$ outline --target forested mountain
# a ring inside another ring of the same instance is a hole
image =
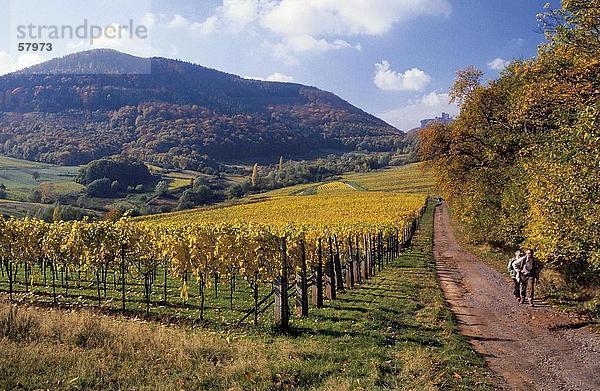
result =
[[[331,93],[298,84],[251,80],[189,63],[162,58],[145,59],[105,49],[73,54],[32,67],[26,70],[0,77],[0,153],[21,158],[61,164],[80,164],[107,155],[122,154],[164,166],[198,169],[216,159],[246,159],[267,155],[301,155],[307,152],[322,149],[351,150],[394,150],[405,146],[403,133],[379,119],[366,113]],[[152,67],[149,74],[131,73],[147,64]]]

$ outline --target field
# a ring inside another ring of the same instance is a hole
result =
[[[39,186],[40,183],[47,182],[51,183],[56,194],[66,194],[80,191],[83,187],[73,181],[77,174],[79,167],[67,167],[27,161],[0,156],[0,183],[5,184],[9,197],[19,200],[26,200],[31,191]]]
[[[142,217],[136,220],[154,224],[164,224],[187,225],[197,222],[207,222],[216,223],[236,220],[282,226],[286,224],[334,225],[341,222],[377,225],[389,222],[399,224],[405,219],[406,215],[403,210],[417,210],[425,201],[425,196],[419,195],[378,192],[357,192],[346,187],[327,190],[328,195],[316,195],[303,197],[293,196],[283,196],[275,197],[259,202],[214,209],[191,211],[186,211]]]
[[[458,334],[453,318],[445,304],[438,286],[431,254],[432,214],[430,208],[425,215],[411,248],[359,289],[346,291],[338,300],[327,302],[324,308],[312,310],[310,317],[295,320],[289,335],[267,328],[248,328],[226,331],[159,324],[84,312],[63,312],[20,306],[16,319],[9,321],[8,304],[2,304],[0,350],[0,388],[125,389],[318,389],[412,389],[416,390],[435,389],[492,389],[492,378],[481,359],[473,353],[465,339]]]
[[[420,163],[407,164],[409,165],[388,168],[386,169],[362,173],[350,173],[340,176],[338,180],[324,182],[317,184],[302,184],[293,186],[255,195],[250,198],[263,199],[266,197],[272,197],[284,195],[309,195],[352,190],[361,191],[380,191],[404,193],[432,194],[434,190],[434,179],[430,172],[423,169]]]
[[[50,251],[48,261],[61,254],[73,254],[74,258],[45,266],[35,262],[10,268],[14,274],[11,288],[7,282],[7,268],[2,269],[0,289],[4,292],[0,304],[0,374],[0,388],[187,389],[492,389],[490,374],[459,333],[439,289],[432,259],[432,202],[425,211],[418,230],[412,220],[427,196],[386,190],[386,185],[397,190],[408,189],[403,180],[384,171],[386,179],[378,181],[375,173],[354,179],[315,185],[316,195],[269,195],[261,201],[215,209],[189,211],[142,218],[118,226],[108,222],[83,225],[41,226],[34,222],[23,223],[12,247],[2,247],[10,260],[22,256],[6,250],[24,248],[23,257]],[[321,246],[325,257],[322,306],[309,305],[305,315],[293,314],[287,328],[274,327],[278,306],[273,304],[274,278],[280,277],[280,239],[287,238],[291,312],[303,310],[299,287],[308,276],[303,271],[304,261],[311,274],[306,297],[315,300],[315,270],[322,264],[318,256]],[[100,251],[119,252],[119,243],[107,239],[127,233],[133,243],[124,247],[127,275],[120,273],[120,258],[110,260],[93,254]],[[36,233],[59,239],[52,248],[53,239],[42,240],[52,247],[37,249],[28,238]],[[152,261],[154,252],[169,254],[169,263]],[[9,311],[8,289],[18,306],[18,313]],[[393,170],[397,176],[412,175],[414,167]],[[55,308],[79,309],[64,314]],[[337,296],[330,296],[333,286],[337,286]],[[349,270],[356,272],[351,284]],[[380,189],[370,192],[366,184]]]

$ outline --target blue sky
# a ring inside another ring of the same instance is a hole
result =
[[[108,47],[143,56],[155,55],[181,59],[242,76],[308,84],[333,92],[359,107],[386,120],[404,131],[417,126],[419,119],[437,115],[444,111],[455,113],[457,109],[447,104],[447,94],[456,70],[472,64],[485,71],[487,78],[495,78],[508,60],[534,57],[537,45],[545,39],[537,28],[536,14],[542,11],[545,1],[523,0],[207,0],[200,1],[164,0],[97,1],[93,2],[57,0],[0,0],[0,7],[11,10],[4,15],[0,39],[0,74],[56,56],[96,47]],[[99,24],[126,24],[128,17],[149,27],[151,40],[98,40],[91,46],[89,42],[74,40],[56,42],[54,50],[48,53],[25,53],[16,51],[15,25],[25,22],[44,23],[76,23],[84,18]]]

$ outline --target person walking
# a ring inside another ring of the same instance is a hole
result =
[[[507,270],[512,280],[513,284],[513,295],[516,300],[520,300],[521,296],[520,295],[520,281],[518,277],[518,273],[516,269],[519,269],[520,270],[522,259],[523,261],[523,252],[520,250],[516,250],[514,257],[510,258],[507,264]],[[518,263],[517,268],[513,266],[514,263]]]
[[[527,297],[528,284],[530,293],[528,303],[532,306],[534,306],[535,281],[538,277],[537,262],[532,249],[527,249],[525,256],[520,264],[519,276],[520,284],[520,302],[524,303]]]

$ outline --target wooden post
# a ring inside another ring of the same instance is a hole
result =
[[[335,234],[333,238],[335,247],[334,258],[334,263],[335,271],[336,279],[335,277],[336,285],[338,290],[342,290],[344,289],[344,285],[342,269],[340,258],[339,248],[339,244],[337,239],[337,235],[336,237]]]
[[[351,237],[348,237],[348,261],[349,279],[348,283],[350,288],[353,289],[355,284],[355,276],[354,271],[355,273],[353,254],[353,250],[352,241]]]
[[[125,246],[121,244],[121,273],[122,303],[122,310],[124,313],[125,309],[125,297],[126,293],[125,286]]]
[[[363,280],[367,280],[369,276],[368,271],[368,261],[369,263],[368,251],[367,240],[366,235],[363,235],[363,246],[364,256],[362,264],[361,263],[362,269],[361,273],[362,275]]]
[[[326,265],[326,295],[327,299],[332,300],[336,300],[336,285],[335,281],[334,260],[333,251],[332,238],[328,236],[328,251],[329,249],[328,259]]]
[[[286,237],[281,237],[281,256],[282,264],[280,274],[275,280],[274,287],[275,292],[274,315],[274,320],[277,326],[283,329],[287,329],[289,326],[289,317],[288,294],[288,270],[286,248]]]
[[[361,263],[360,248],[360,244],[359,237],[358,235],[354,238],[356,239],[355,244],[355,249],[354,256],[355,254],[354,271],[355,279],[357,284],[361,284],[362,283],[361,272]]]
[[[296,281],[297,286],[296,287],[297,291],[296,310],[298,316],[303,317],[308,316],[309,309],[308,304],[308,291],[307,270],[306,259],[305,244],[304,240],[300,240],[301,262],[301,269],[299,274],[297,274]]]
[[[317,264],[313,271],[313,277],[312,296],[313,304],[318,308],[323,308],[323,282],[322,247],[322,239],[320,238],[318,239],[317,258]]]

